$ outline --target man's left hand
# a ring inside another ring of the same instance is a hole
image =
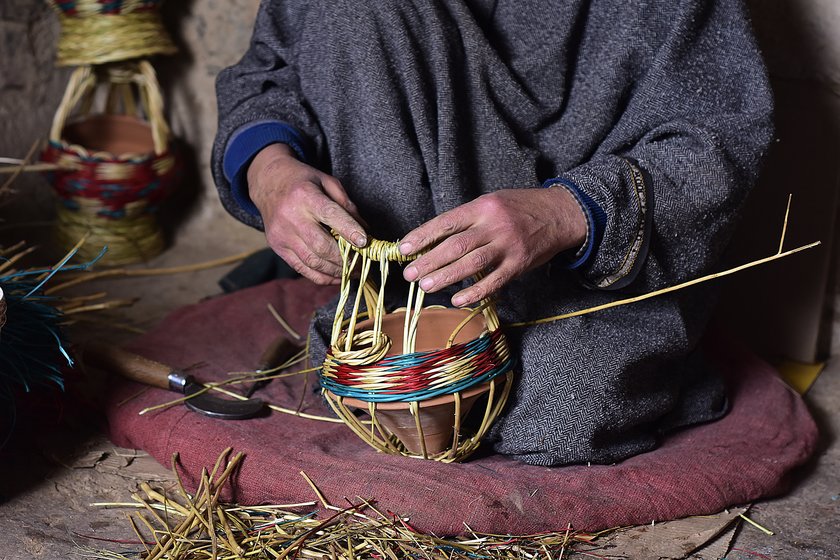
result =
[[[585,241],[587,229],[586,219],[574,196],[563,187],[548,188],[508,189],[489,193],[434,218],[408,233],[400,242],[400,251],[407,255],[429,250],[404,269],[404,278],[409,281],[419,280],[420,287],[427,292],[434,292],[479,273],[485,273],[482,279],[454,295],[451,303],[458,307],[470,305],[497,291],[516,276],[544,264],[560,252],[580,246]]]

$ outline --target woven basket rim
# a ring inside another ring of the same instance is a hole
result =
[[[501,330],[491,331],[487,328],[486,318],[480,314],[474,314],[470,309],[435,306],[424,308],[420,318],[433,319],[425,328],[431,328],[435,322],[439,328],[443,328],[439,319],[446,316],[450,318],[469,317],[470,321],[466,325],[473,324],[473,333],[460,333],[468,335],[458,343],[451,339],[445,347],[442,343],[448,340],[445,336],[440,338],[441,346],[407,353],[390,353],[373,363],[351,366],[356,370],[352,375],[358,378],[372,376],[379,379],[378,383],[386,383],[385,379],[394,379],[394,386],[388,389],[358,389],[339,380],[337,376],[337,369],[330,373],[321,372],[324,388],[337,395],[364,402],[391,403],[395,402],[430,401],[437,403],[440,397],[457,393],[465,393],[509,371],[512,367],[510,360],[499,363],[501,369],[488,378],[486,373],[422,389],[421,393],[433,392],[437,394],[410,399],[400,391],[394,392],[405,379],[406,372],[401,368],[403,360],[415,359],[437,370],[451,359],[440,355],[441,350],[456,352],[471,352],[468,348],[483,340],[488,346],[479,352],[498,356],[499,345],[507,349],[507,342]],[[340,368],[344,366],[343,360],[335,356],[336,347],[331,345],[323,367]],[[396,320],[397,326],[402,322],[405,308],[384,314]],[[351,390],[365,391],[370,398],[346,394],[338,387],[345,387]],[[356,325],[361,330],[366,332],[373,321],[368,319]],[[438,334],[450,334],[445,330],[432,335],[425,343],[437,343]],[[371,396],[380,393],[385,399]],[[422,376],[427,374],[416,372]],[[394,409],[402,408],[396,405]]]

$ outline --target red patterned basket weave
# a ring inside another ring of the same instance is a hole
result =
[[[109,247],[107,263],[122,264],[146,260],[158,254],[164,247],[163,237],[154,214],[178,178],[179,165],[171,146],[169,130],[162,115],[162,101],[154,70],[146,61],[125,66],[107,68],[98,75],[89,67],[81,67],[74,72],[54,120],[49,141],[41,159],[64,168],[48,174],[59,199],[57,238],[64,247],[74,246],[83,235],[90,235],[84,257],[95,255],[104,244]],[[106,113],[90,115],[89,110],[99,84],[109,86]],[[78,118],[68,123],[70,112],[81,106]],[[149,121],[136,116],[139,108]],[[135,91],[139,93],[139,104],[135,98]],[[125,114],[116,114],[120,107]]]

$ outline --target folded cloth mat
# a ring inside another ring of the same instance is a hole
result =
[[[227,446],[247,455],[226,499],[244,504],[292,503],[313,499],[313,492],[299,472],[304,470],[333,505],[345,504],[344,497],[375,499],[380,507],[410,518],[413,527],[445,536],[463,533],[465,524],[475,531],[517,534],[566,529],[593,530],[705,514],[784,491],[788,473],[810,456],[817,438],[817,429],[801,398],[781,381],[771,367],[743,349],[719,340],[707,341],[707,352],[728,380],[732,411],[719,421],[673,433],[655,450],[610,466],[582,465],[553,468],[530,466],[502,456],[484,453],[463,464],[445,464],[382,454],[369,447],[342,424],[328,423],[274,412],[268,417],[243,421],[225,421],[205,417],[180,405],[139,416],[141,409],[173,399],[173,394],[154,388],[135,396],[142,388],[131,382],[115,379],[106,406],[112,440],[119,445],[146,450],[165,465],[177,451],[185,483],[195,489],[203,466],[211,466]],[[276,281],[176,310],[153,330],[132,342],[128,349],[178,368],[200,365],[189,371],[204,382],[225,377],[228,372],[253,370],[261,351],[283,331],[266,307],[271,303],[298,332],[305,333],[313,310],[335,296],[335,288],[320,287],[301,279]],[[312,392],[314,372],[305,390],[303,375],[276,380],[257,395],[275,404],[295,409],[305,392],[304,412],[332,417],[319,395]]]

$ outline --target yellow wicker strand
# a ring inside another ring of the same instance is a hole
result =
[[[377,438],[383,446],[390,452],[398,452],[398,447],[393,443],[394,437],[392,433],[384,426],[379,421],[377,417],[377,404],[372,402],[369,405],[369,414],[371,418],[371,422],[372,428],[375,428],[379,435],[376,437],[375,432],[371,431],[371,438]]]
[[[457,392],[453,394],[455,407],[453,433],[453,443],[447,454],[448,457],[453,457],[459,447],[459,443],[461,422],[461,395]]]
[[[361,300],[363,289],[357,290],[351,315],[351,320],[347,330],[347,335],[345,343],[345,351],[349,352],[352,347],[352,343],[355,336],[355,327]],[[366,281],[370,271],[370,259],[363,259],[360,278],[360,281],[363,285]]]
[[[60,142],[63,130],[70,113],[79,103],[83,97],[93,90],[96,83],[96,79],[90,66],[83,66],[74,70],[68,82],[67,87],[54,117],[50,131],[50,140],[56,142]]]
[[[422,424],[419,413],[419,406],[417,400],[410,403],[409,410],[414,419],[416,429],[421,447],[421,454],[424,459],[428,459],[428,453],[425,441],[425,436],[423,431]]]
[[[145,110],[152,129],[153,140],[156,154],[161,156],[167,149],[170,137],[170,131],[164,116],[164,104],[161,91],[154,67],[147,61],[143,60],[138,63],[139,73],[135,73],[134,80],[138,84]]]
[[[404,341],[404,347],[409,349],[405,352],[414,353],[416,346],[416,340],[419,321],[422,310],[422,306],[425,294],[425,290],[419,289],[415,295],[414,307],[409,328],[409,339]]]
[[[374,436],[369,436],[367,431],[361,422],[346,406],[343,402],[343,398],[339,397],[334,397],[327,392],[323,392],[329,405],[338,417],[343,420],[346,425],[364,441],[379,451],[389,453],[389,448],[384,441]]]
[[[509,370],[504,379],[505,384],[502,389],[502,394],[496,402],[488,417],[488,418],[495,419],[500,414],[508,399],[513,385],[513,372]],[[478,430],[476,444],[486,433],[490,427],[492,421],[488,421],[483,427]],[[499,378],[491,380],[491,392],[499,382]],[[488,405],[493,401],[492,397],[488,399]]]
[[[403,255],[399,249],[399,241],[392,242],[374,238],[370,238],[366,247],[358,247],[347,242],[351,250],[374,261],[379,261],[383,258],[392,262],[402,263],[411,262],[426,252],[422,251],[411,255]],[[333,230],[332,235],[341,243],[342,239],[338,233]]]
[[[479,306],[473,309],[455,328],[447,339],[446,348],[450,348],[453,344],[455,339],[464,327],[480,313],[482,313],[490,304],[489,300],[483,300]]]
[[[489,429],[492,422],[496,416],[494,413],[494,398],[496,390],[496,379],[491,380],[491,381],[482,421],[475,435],[470,438],[471,442],[477,445]]]
[[[384,313],[385,290],[389,271],[389,261],[383,258],[379,261],[380,275],[380,285],[375,302],[374,323],[374,337],[377,341],[383,336],[382,329],[382,324]],[[370,302],[366,300],[366,304],[369,306]]]
[[[410,282],[405,311],[403,325],[403,335],[404,353],[408,352],[405,345],[407,340],[409,339],[409,335],[410,319],[411,315],[410,311],[413,305],[411,305],[416,287],[416,282]]]
[[[342,270],[348,273],[342,274],[339,295],[336,312],[332,327],[330,343],[332,347],[337,347],[338,339],[342,330],[345,326],[344,315],[344,310],[349,297],[351,286],[351,277],[352,273],[355,269],[357,260],[359,257],[357,253],[349,263],[349,255],[350,253],[349,244],[339,244],[340,253],[342,261]],[[349,318],[346,323],[349,325]]]

